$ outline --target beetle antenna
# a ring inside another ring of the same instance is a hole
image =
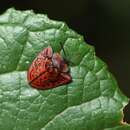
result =
[[[65,56],[66,57],[67,57],[66,53],[64,49],[64,47],[62,43],[60,43],[61,49],[62,49]],[[75,64],[67,59],[64,60],[69,64],[70,62],[73,66]]]
[[[67,57],[67,56],[62,43],[60,43],[61,49],[62,49],[65,56]]]

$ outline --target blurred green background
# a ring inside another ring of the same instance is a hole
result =
[[[96,54],[101,58],[108,64],[109,68],[109,69],[115,76],[118,81],[120,88],[124,93],[126,95],[130,98],[130,0],[76,0],[69,0],[71,1],[63,0],[20,0],[3,0],[5,1],[0,1],[0,13],[2,13],[7,9],[11,7],[16,7],[14,8],[22,10],[29,9],[33,9],[35,12],[48,14],[49,18],[59,20],[65,21],[69,26],[71,28],[75,30],[79,33],[82,34],[87,42],[88,43],[95,46],[96,50]],[[125,110],[125,120],[130,123],[130,105],[128,105]]]

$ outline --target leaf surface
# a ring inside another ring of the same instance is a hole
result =
[[[83,37],[67,27],[66,23],[50,20],[46,15],[40,14],[36,14],[31,11],[16,11],[15,9],[11,8],[2,15],[0,17],[0,87],[0,130],[126,130],[130,129],[129,125],[120,123],[123,119],[123,109],[128,102],[128,98],[121,92],[115,79],[109,71],[106,64],[95,55],[95,51],[93,47],[85,43]],[[50,44],[55,52],[60,52],[69,62],[70,71],[73,81],[69,84],[48,90],[40,90],[34,89],[27,84],[27,71],[29,66],[40,51],[49,46]],[[63,44],[66,56],[64,54],[60,44]]]

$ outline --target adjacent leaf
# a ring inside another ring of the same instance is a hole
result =
[[[106,64],[97,57],[95,55],[95,51],[93,47],[85,43],[84,38],[69,28],[65,23],[51,20],[45,15],[32,13],[34,11],[17,11],[14,9],[8,9],[4,14],[0,16],[0,86],[0,130],[126,130],[130,129],[130,125],[123,125],[121,122],[123,118],[123,114],[122,110],[127,103],[128,103],[128,99],[122,93],[119,89],[116,81],[112,75],[108,70]],[[55,52],[60,52],[64,57],[70,61],[70,69],[73,80],[70,84],[61,86],[53,89],[47,90],[40,90],[34,89],[28,85],[26,77],[26,73],[30,64],[38,53],[50,44]],[[65,57],[61,47],[60,43],[64,44],[64,47],[67,57]]]

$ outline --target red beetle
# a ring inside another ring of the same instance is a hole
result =
[[[67,65],[62,57],[59,53],[53,53],[53,51],[51,47],[50,46],[46,48],[41,52],[38,55],[34,60],[29,68],[28,72],[27,73],[27,78],[30,85],[35,88],[40,89],[47,89],[56,87],[60,85],[66,84],[70,82],[72,78],[71,77],[69,73],[69,70]]]

